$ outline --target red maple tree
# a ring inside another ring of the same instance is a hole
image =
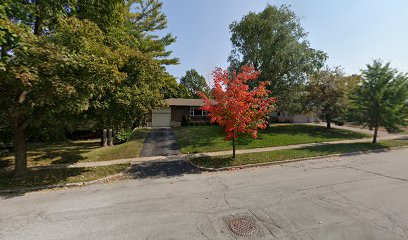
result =
[[[211,93],[213,98],[209,98],[199,91],[198,93],[206,104],[200,109],[208,111],[211,122],[215,122],[224,128],[226,135],[225,140],[232,140],[233,146],[233,158],[235,158],[235,140],[241,135],[249,135],[256,139],[258,134],[258,129],[263,129],[267,127],[267,116],[274,108],[273,104],[276,99],[269,97],[270,93],[266,88],[269,82],[259,82],[257,88],[251,89],[247,82],[255,80],[259,77],[260,72],[249,66],[244,66],[239,73],[235,72],[229,73],[228,71],[217,68],[213,71],[214,86]]]

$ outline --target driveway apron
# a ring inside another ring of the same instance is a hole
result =
[[[141,157],[158,156],[165,156],[176,155],[180,154],[179,148],[175,134],[173,128],[154,128],[148,134],[143,145],[140,155]]]

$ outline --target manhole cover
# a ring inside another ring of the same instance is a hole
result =
[[[230,230],[235,234],[239,236],[247,237],[252,235],[256,232],[257,228],[255,224],[250,218],[244,217],[238,217],[230,220],[229,220],[227,224]]]

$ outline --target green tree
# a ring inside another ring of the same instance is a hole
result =
[[[207,97],[209,95],[210,89],[206,82],[205,78],[201,75],[194,69],[193,69],[186,71],[186,72],[185,76],[181,77],[180,81],[180,85],[184,87],[187,91],[187,97],[190,98],[199,98],[199,94],[198,96],[197,91],[204,93]]]
[[[353,94],[351,99],[353,104],[351,111],[355,112],[354,117],[357,122],[374,130],[373,143],[377,143],[378,130],[382,125],[387,131],[392,133],[399,132],[401,126],[406,126],[408,123],[408,75],[404,73],[400,73],[395,69],[390,67],[390,63],[383,64],[380,60],[376,60],[366,66],[368,67],[362,71],[362,79],[360,85]]]
[[[161,102],[164,84],[172,79],[162,65],[171,62],[165,50],[166,42],[146,33],[137,35],[136,23],[131,21],[131,14],[127,2],[115,0],[90,1],[27,1],[23,0],[11,1],[6,0],[0,9],[0,42],[1,50],[0,73],[1,78],[0,85],[1,94],[0,101],[2,107],[0,112],[1,136],[13,135],[16,163],[16,176],[24,175],[27,167],[26,137],[44,134],[55,135],[74,128],[79,123],[93,123],[99,128],[117,128],[129,125],[135,120],[143,118],[151,108],[158,106]],[[158,25],[152,24],[148,30],[163,28],[163,24]],[[141,47],[141,42],[147,46],[151,44],[151,51]],[[158,1],[139,1],[141,3],[147,2],[161,6]],[[147,11],[147,19],[140,22],[152,21],[149,16],[154,16]],[[162,23],[164,17],[159,17]]]
[[[138,39],[137,48],[144,53],[148,53],[158,60],[161,64],[168,65],[174,65],[179,63],[179,58],[171,58],[172,51],[167,50],[166,47],[167,47],[176,41],[176,37],[169,33],[162,37],[160,37],[154,33],[167,28],[167,19],[165,14],[163,13],[162,8],[163,3],[157,0],[131,0],[127,2],[128,9],[132,9],[132,11],[128,11],[126,22],[126,28],[128,33]]]
[[[100,89],[108,85],[112,85],[124,78],[124,74],[119,72],[116,63],[118,55],[103,43],[104,35],[96,25],[88,21],[80,21],[74,17],[65,20],[61,20],[58,29],[49,34],[42,36],[38,36],[24,26],[19,25],[3,19],[2,26],[6,26],[5,35],[16,36],[11,42],[7,42],[8,37],[4,38],[7,46],[15,45],[2,56],[0,73],[2,77],[0,84],[2,91],[0,101],[3,107],[1,113],[4,118],[9,120],[9,126],[13,129],[16,160],[16,176],[22,176],[26,170],[26,152],[25,141],[27,137],[39,134],[38,129],[43,133],[51,129],[53,134],[64,131],[76,120],[74,116],[79,114],[88,109],[93,95],[98,94]]]
[[[347,107],[347,101],[350,91],[357,86],[356,84],[355,77],[350,76],[345,76],[344,72],[338,67],[331,69],[327,67],[325,69],[317,71],[311,75],[306,85],[306,90],[307,94],[305,99],[306,105],[306,109],[317,113],[321,113],[327,124],[327,128],[330,129],[332,121],[337,120],[342,117]]]
[[[176,40],[170,33],[161,38],[153,34],[167,27],[167,19],[161,9],[163,4],[156,0],[137,0],[124,2],[119,0],[109,1],[111,11],[117,12],[113,16],[107,15],[103,4],[89,4],[89,2],[101,2],[92,0],[82,0],[83,18],[99,22],[106,35],[105,42],[121,53],[122,59],[120,68],[127,76],[124,81],[112,85],[102,91],[92,99],[92,107],[84,113],[84,118],[89,120],[97,129],[112,128],[116,129],[127,128],[141,124],[150,110],[160,105],[164,95],[178,94],[176,90],[177,82],[175,78],[169,75],[161,65],[178,64],[178,58],[169,59],[171,52],[165,48]]]
[[[163,87],[161,91],[164,96],[165,99],[172,98],[189,98],[189,94],[190,95],[187,89],[184,85],[178,83],[174,77],[169,75],[168,76],[165,80],[164,86]]]
[[[253,65],[257,70],[261,71],[261,76],[258,81],[270,81],[271,84],[269,88],[277,99],[277,105],[279,110],[298,111],[300,107],[299,103],[307,75],[322,67],[327,57],[325,53],[311,48],[307,38],[307,34],[302,27],[298,18],[294,12],[284,5],[278,8],[269,4],[262,12],[258,13],[251,12],[238,21],[233,22],[230,26],[230,30],[232,34],[231,39],[233,49],[229,57],[229,61],[232,68],[237,69],[244,65]]]

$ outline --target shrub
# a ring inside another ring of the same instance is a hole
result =
[[[269,116],[268,122],[271,123],[279,123],[278,117],[274,116],[270,117]]]
[[[334,123],[339,126],[344,126],[345,124],[345,122],[336,122],[338,123]]]
[[[189,126],[189,117],[188,119],[186,115],[183,115],[182,118],[181,122],[181,126]]]
[[[130,139],[132,135],[132,131],[130,130],[121,130],[117,132],[114,137],[114,143],[116,144],[120,144],[126,142]]]
[[[345,123],[344,119],[342,118],[336,118],[334,121],[335,124],[339,126],[343,126]]]

